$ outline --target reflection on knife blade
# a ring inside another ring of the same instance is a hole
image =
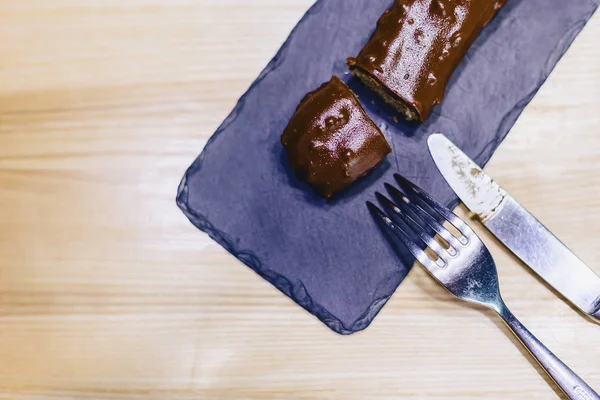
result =
[[[491,218],[496,212],[500,210],[507,193],[476,165],[465,158],[463,153],[453,143],[448,143],[447,148],[448,152],[438,152],[443,164],[450,163],[455,173],[454,177],[458,184],[462,186],[465,199],[461,199],[478,218],[483,222]]]

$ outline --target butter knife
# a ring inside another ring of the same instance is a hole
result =
[[[596,322],[600,322],[600,277],[596,274],[540,222],[487,175],[465,154],[443,134],[432,134],[428,139],[428,146],[436,165],[450,186],[469,210],[509,249],[538,275],[574,306]]]

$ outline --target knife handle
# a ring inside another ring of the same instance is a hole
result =
[[[505,306],[498,312],[515,335],[528,350],[542,367],[556,383],[569,399],[578,400],[600,400],[600,396],[586,383],[555,355],[518,320],[506,306]]]

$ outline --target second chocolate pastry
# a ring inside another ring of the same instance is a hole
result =
[[[353,74],[378,93],[384,100],[392,105],[409,120],[423,122],[428,118],[433,107],[441,102],[448,81],[452,73],[461,61],[481,30],[487,25],[501,7],[505,4],[507,0],[396,0],[393,6],[382,15],[378,22],[376,31],[357,57],[348,59],[348,64]]]
[[[322,196],[328,198],[351,184],[379,165],[391,149],[384,136],[380,130],[365,112],[354,93],[338,78],[334,76],[330,81],[322,85],[316,90],[307,94],[297,108],[281,138],[282,145],[287,149],[291,167],[299,177],[307,182]]]

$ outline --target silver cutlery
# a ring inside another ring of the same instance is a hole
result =
[[[432,134],[428,140],[429,149],[438,168],[448,183],[462,201],[495,236],[537,274],[572,304],[596,322],[600,322],[600,277],[589,268],[541,223],[487,175],[475,163],[447,138],[441,134]]]
[[[496,266],[490,253],[480,239],[466,223],[419,188],[403,177],[395,175],[397,182],[405,193],[386,183],[386,188],[393,201],[380,193],[375,193],[385,212],[369,201],[367,205],[375,218],[387,232],[399,239],[426,270],[453,295],[468,302],[482,305],[496,312],[560,388],[570,399],[583,400],[600,400],[600,396],[565,364],[538,340],[509,310],[501,297]],[[450,228],[449,222],[455,229]]]

